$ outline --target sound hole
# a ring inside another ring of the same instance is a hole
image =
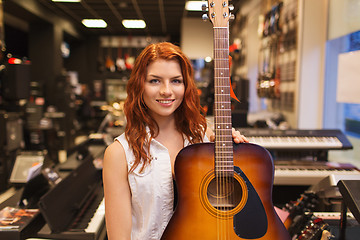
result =
[[[207,189],[207,197],[209,202],[212,206],[218,210],[227,211],[231,210],[238,206],[241,201],[243,195],[241,186],[239,182],[235,178],[231,177],[214,177],[210,182]]]

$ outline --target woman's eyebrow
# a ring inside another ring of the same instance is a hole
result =
[[[155,74],[150,74],[152,73],[148,74],[148,77],[162,78],[162,77]],[[175,76],[170,79],[181,78],[182,78],[182,77],[181,73],[180,75]]]
[[[182,77],[181,73],[180,75],[172,77],[175,78],[182,78]]]
[[[148,74],[148,78],[149,77],[161,78],[162,77],[155,75],[157,74],[150,74],[152,73]]]

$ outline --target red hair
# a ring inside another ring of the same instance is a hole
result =
[[[135,158],[135,162],[129,171],[133,171],[143,160],[141,171],[151,161],[148,155],[151,139],[156,137],[158,133],[158,126],[147,110],[143,101],[144,85],[147,71],[147,67],[150,63],[159,59],[170,60],[177,60],[180,65],[184,82],[185,88],[184,98],[181,104],[175,112],[176,124],[176,128],[186,136],[190,143],[198,143],[202,142],[207,126],[205,118],[201,113],[202,109],[200,105],[200,101],[193,75],[193,69],[189,60],[176,45],[166,42],[154,44],[150,44],[140,53],[136,60],[127,85],[127,97],[124,106],[124,112],[127,120],[127,124],[125,130],[125,135],[130,147],[132,148]],[[150,128],[150,137],[146,131],[146,127]]]

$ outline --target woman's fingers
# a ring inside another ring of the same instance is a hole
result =
[[[248,139],[237,130],[234,129],[236,128],[232,128],[232,132],[233,140],[235,143],[242,143],[246,142],[247,143],[249,142]]]

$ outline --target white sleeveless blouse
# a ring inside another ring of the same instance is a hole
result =
[[[132,215],[132,225],[131,240],[159,240],[161,237],[169,221],[173,214],[174,196],[173,179],[169,152],[163,145],[154,139],[150,142],[150,157],[152,160],[148,166],[140,174],[141,164],[132,172],[128,174],[128,179],[131,191]],[[130,169],[134,162],[135,157],[132,150],[129,146],[124,134],[114,139],[121,143],[125,151],[128,169]],[[184,146],[189,145],[189,140],[184,140]],[[208,141],[206,135],[204,141]]]

